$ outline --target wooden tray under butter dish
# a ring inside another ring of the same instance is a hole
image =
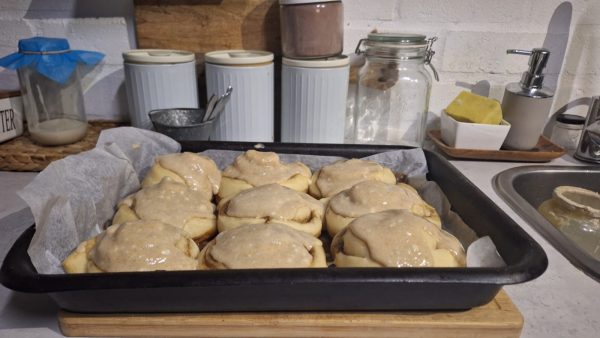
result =
[[[565,149],[554,143],[544,136],[540,136],[538,143],[532,150],[525,151],[521,150],[506,150],[504,149],[498,150],[461,149],[448,146],[442,139],[440,130],[429,130],[427,133],[429,137],[443,153],[451,157],[461,159],[489,160],[498,161],[533,162],[547,162],[560,157],[566,153]]]
[[[488,304],[465,311],[417,312],[285,312],[211,313],[135,314],[86,314],[61,311],[59,315],[59,324],[63,334],[67,336],[117,336],[121,337],[138,336],[218,337],[393,337],[519,337],[523,324],[522,315],[504,291],[500,291],[494,299]]]
[[[0,170],[9,171],[42,171],[53,161],[61,159],[69,155],[76,154],[94,148],[98,139],[100,132],[104,129],[113,128],[122,125],[116,122],[108,121],[90,121],[88,124],[88,129],[83,139],[75,143],[62,146],[43,146],[36,144],[32,141],[26,128],[21,136],[0,144]]]

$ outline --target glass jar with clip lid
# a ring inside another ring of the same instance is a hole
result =
[[[366,62],[359,72],[357,102],[355,114],[354,143],[387,144],[421,146],[424,139],[431,87],[431,77],[424,65],[429,65],[437,81],[438,73],[430,62],[435,53],[431,48],[437,37],[428,38],[424,35],[397,33],[370,33],[367,38],[359,40],[355,54],[365,54]]]

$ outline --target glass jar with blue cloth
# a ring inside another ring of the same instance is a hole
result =
[[[83,138],[86,134],[87,126],[82,90],[80,80],[80,66],[84,65],[91,66],[98,64],[105,55],[97,52],[75,50],[71,50],[67,40],[58,38],[34,37],[20,40],[18,44],[18,52],[11,54],[0,59],[0,66],[8,69],[17,70],[20,83],[28,129],[33,141],[42,145],[61,145],[73,143]]]

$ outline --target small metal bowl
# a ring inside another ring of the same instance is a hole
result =
[[[156,131],[164,134],[172,138],[177,141],[206,140],[210,138],[213,126],[212,124],[213,120],[201,122],[205,114],[205,109],[187,108],[175,108],[171,109],[161,109],[150,111],[148,115],[153,124]]]

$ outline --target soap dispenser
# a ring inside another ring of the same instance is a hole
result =
[[[510,83],[506,86],[502,104],[503,118],[512,125],[504,142],[504,147],[509,149],[526,150],[530,150],[536,146],[543,129],[548,118],[553,99],[554,93],[549,89],[543,86],[543,70],[547,63],[550,55],[550,51],[543,48],[536,48],[530,51],[511,49],[507,50],[507,54],[529,55],[529,69],[522,74],[521,82]]]

